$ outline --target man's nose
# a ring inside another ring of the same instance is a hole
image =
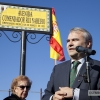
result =
[[[73,42],[71,41],[69,42],[68,43],[69,46],[73,46]]]

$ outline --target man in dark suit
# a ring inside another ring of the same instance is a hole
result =
[[[92,47],[92,37],[90,33],[86,30],[82,28],[76,27],[72,29],[71,28],[69,35],[68,34],[67,45],[67,50],[69,55],[71,59],[69,60],[54,66],[54,68],[49,81],[48,80],[47,89],[46,87],[45,92],[42,98],[42,100],[90,100],[88,99],[95,100],[100,100],[100,97],[98,96],[88,96],[88,90],[100,90],[100,61],[95,60],[90,58],[89,55],[87,56],[86,53],[81,52],[77,52],[76,49],[77,46],[81,46],[85,48],[91,49]],[[89,79],[90,85],[86,81],[86,74],[87,76],[86,69],[87,64],[86,61],[86,57],[88,57],[88,59],[87,59],[90,65],[88,66],[89,68],[89,70],[88,70],[90,74],[90,81]],[[74,65],[72,64],[77,61],[79,62],[79,63],[76,68],[76,71],[72,71]]]

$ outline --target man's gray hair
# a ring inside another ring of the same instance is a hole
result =
[[[74,27],[76,28],[72,28],[70,31],[70,33],[74,31],[79,31],[83,33],[85,34],[83,34],[85,39],[86,39],[86,42],[89,41],[91,42],[91,44],[90,48],[92,48],[93,42],[92,36],[86,29],[78,27]]]

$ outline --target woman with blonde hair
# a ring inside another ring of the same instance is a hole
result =
[[[19,76],[13,79],[11,86],[11,90],[12,92],[11,96],[6,97],[4,100],[25,100],[25,99],[28,95],[28,93],[31,87],[32,83],[30,79],[26,76],[22,75]]]

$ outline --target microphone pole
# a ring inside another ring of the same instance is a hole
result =
[[[90,55],[93,55],[97,52],[94,50],[92,50],[88,48],[85,48],[81,46],[77,46],[76,49],[77,52],[83,52],[85,55],[86,69],[86,73],[83,75],[84,79],[85,82],[90,84],[91,80],[90,79],[90,70],[89,72],[90,68],[90,64],[88,60],[88,59]],[[89,89],[91,89],[90,85],[89,84]]]
[[[90,84],[91,83],[90,76],[90,70],[89,72],[90,68],[90,62],[88,60],[89,55],[87,53],[85,57],[86,65],[86,76],[85,74],[86,78],[86,82]],[[91,89],[91,87],[88,88]]]
[[[85,53],[86,57],[85,55],[86,68],[86,74],[82,76],[86,79],[83,80],[87,83],[88,83],[89,87],[89,90],[91,90],[91,84],[90,86],[91,81],[90,76],[90,62],[88,61],[89,55],[88,53]],[[90,95],[90,100],[92,100],[92,97]]]

